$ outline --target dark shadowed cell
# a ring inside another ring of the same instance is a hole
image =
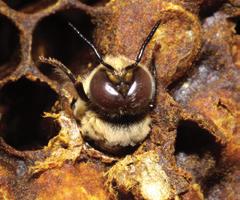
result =
[[[20,53],[19,36],[19,32],[17,28],[15,26],[9,19],[4,16],[0,15],[0,47],[1,45],[0,52],[0,78],[2,78],[9,74],[9,73],[13,71],[18,64],[20,60]]]
[[[111,1],[109,0],[78,0],[81,2],[88,5],[93,6],[103,6],[107,4],[107,3]]]
[[[33,59],[37,64],[39,60],[39,56],[51,57],[57,59],[63,63],[75,74],[79,74],[84,72],[88,70],[89,63],[94,63],[95,57],[92,52],[84,42],[78,36],[72,29],[68,24],[70,22],[76,26],[81,32],[84,35],[90,40],[92,40],[91,35],[93,28],[90,17],[82,12],[77,10],[72,9],[63,12],[59,12],[55,14],[45,18],[37,24],[37,26],[33,34],[33,42],[32,53]],[[39,69],[45,74],[50,77],[54,78],[54,71],[52,67],[46,66],[46,64],[40,64]]]
[[[10,7],[18,11],[24,12],[27,13],[33,13],[41,10],[48,7],[48,6],[52,5],[58,1],[56,0],[4,0],[5,3]]]
[[[3,87],[0,92],[0,109],[1,113],[0,130],[1,135],[7,144],[19,150],[31,150],[38,149],[42,147],[47,144],[50,139],[57,134],[59,129],[58,125],[51,120],[47,118],[43,118],[44,112],[49,111],[51,107],[57,99],[57,96],[55,92],[49,88],[48,84],[37,82],[32,82],[23,78],[19,80],[8,84]]]

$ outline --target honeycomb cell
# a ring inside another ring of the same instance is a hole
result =
[[[213,15],[213,13],[214,13],[220,9],[226,0],[203,0],[203,1],[199,15],[201,16],[199,17],[203,19]]]
[[[7,144],[18,150],[34,150],[39,149],[46,145],[51,138],[57,134],[59,129],[58,125],[48,118],[43,118],[44,111],[49,111],[52,106],[57,99],[57,95],[47,84],[39,82],[32,82],[26,78],[22,78],[15,82],[11,82],[7,84],[1,89],[0,94],[0,135],[4,140]]]
[[[178,166],[182,167],[184,169],[192,174],[193,180],[202,186],[203,192],[207,189],[205,187],[208,181],[213,183],[217,181],[214,176],[219,169],[218,164],[221,158],[221,154],[222,148],[220,144],[216,142],[214,137],[211,133],[204,129],[199,126],[196,122],[192,121],[181,121],[178,126],[177,131],[177,137],[175,147],[175,154]]]
[[[93,25],[89,16],[88,16],[82,12],[75,10],[69,10],[60,12],[43,19],[43,20],[39,22],[34,32],[33,37],[33,43],[32,54],[33,60],[37,63],[39,59],[39,56],[50,57],[56,58],[67,66],[73,73],[78,74],[84,70],[86,70],[90,62],[94,64],[95,58],[91,50],[73,30],[68,24],[69,21],[76,26],[85,37],[92,41],[92,35]],[[39,67],[42,72],[46,75],[52,77],[54,73],[52,68],[44,64],[40,64]]]
[[[16,67],[19,64],[20,60],[20,51],[19,36],[19,32],[15,25],[6,17],[2,15],[0,15],[0,47],[1,45],[0,52],[0,79],[10,74]]]
[[[196,122],[190,121],[181,121],[178,126],[177,131],[177,138],[175,147],[176,153],[185,152],[183,153],[190,154],[194,154],[201,155],[208,151],[214,153],[218,153],[219,147],[219,145],[215,142],[215,138],[214,137],[211,133],[204,129],[199,126]]]
[[[240,33],[240,18],[239,17],[235,17],[230,20],[233,21],[235,24],[235,34],[239,35]]]
[[[49,6],[54,4],[58,1],[56,0],[4,0],[4,1],[7,5],[13,9],[26,13],[34,13],[48,7]]]

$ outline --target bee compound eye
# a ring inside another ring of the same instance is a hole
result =
[[[117,110],[124,102],[124,100],[121,95],[117,90],[115,86],[109,79],[105,71],[103,70],[98,70],[94,75],[91,80],[90,85],[90,101],[99,108],[103,110],[111,112],[113,110]]]
[[[133,75],[133,80],[127,94],[127,98],[130,106],[134,109],[145,109],[147,106],[148,108],[151,101],[152,103],[152,100],[155,94],[155,83],[153,78],[151,74],[144,69],[140,67],[139,67],[135,69]]]
[[[139,114],[148,108],[151,101],[154,95],[155,89],[155,84],[151,75],[147,71],[140,67],[137,67],[133,72],[133,76],[131,82],[125,81],[123,77],[119,77],[120,81],[114,82],[110,80],[108,75],[105,70],[100,70],[95,73],[91,80],[90,85],[90,100],[92,103],[94,105],[102,111],[107,113],[102,114],[112,115],[110,114],[117,115],[130,114],[132,115]]]

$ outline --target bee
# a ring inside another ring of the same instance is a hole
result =
[[[141,64],[141,60],[148,44],[151,40],[160,24],[159,20],[153,27],[145,40],[141,46],[135,60],[131,60],[124,56],[117,56],[107,55],[103,58],[94,45],[80,33],[80,31],[69,21],[69,25],[88,46],[92,49],[96,56],[99,63],[85,78],[76,77],[65,65],[55,59],[40,57],[40,61],[51,65],[61,71],[73,84],[79,96],[75,101],[72,107],[74,116],[79,120],[82,137],[91,142],[100,149],[113,153],[127,147],[135,146],[144,140],[150,132],[151,118],[149,114],[154,105],[154,101],[156,93],[155,69],[149,70],[146,66]]]

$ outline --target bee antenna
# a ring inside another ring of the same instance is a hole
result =
[[[102,57],[96,48],[86,37],[82,35],[78,29],[70,22],[68,22],[68,25],[83,39],[91,48],[94,52],[99,62],[107,68],[111,70],[114,70],[114,68],[110,65],[104,62],[103,58]]]
[[[45,63],[51,65],[55,67],[56,71],[59,75],[63,77],[66,76],[71,80],[74,85],[77,81],[77,78],[75,76],[64,64],[57,60],[53,58],[46,58],[43,56],[39,56],[39,60],[41,63]]]
[[[154,26],[145,40],[141,47],[137,56],[135,60],[135,64],[134,64],[135,66],[139,64],[137,63],[140,63],[141,59],[142,59],[143,55],[144,52],[146,47],[152,38],[160,24],[160,19]]]

